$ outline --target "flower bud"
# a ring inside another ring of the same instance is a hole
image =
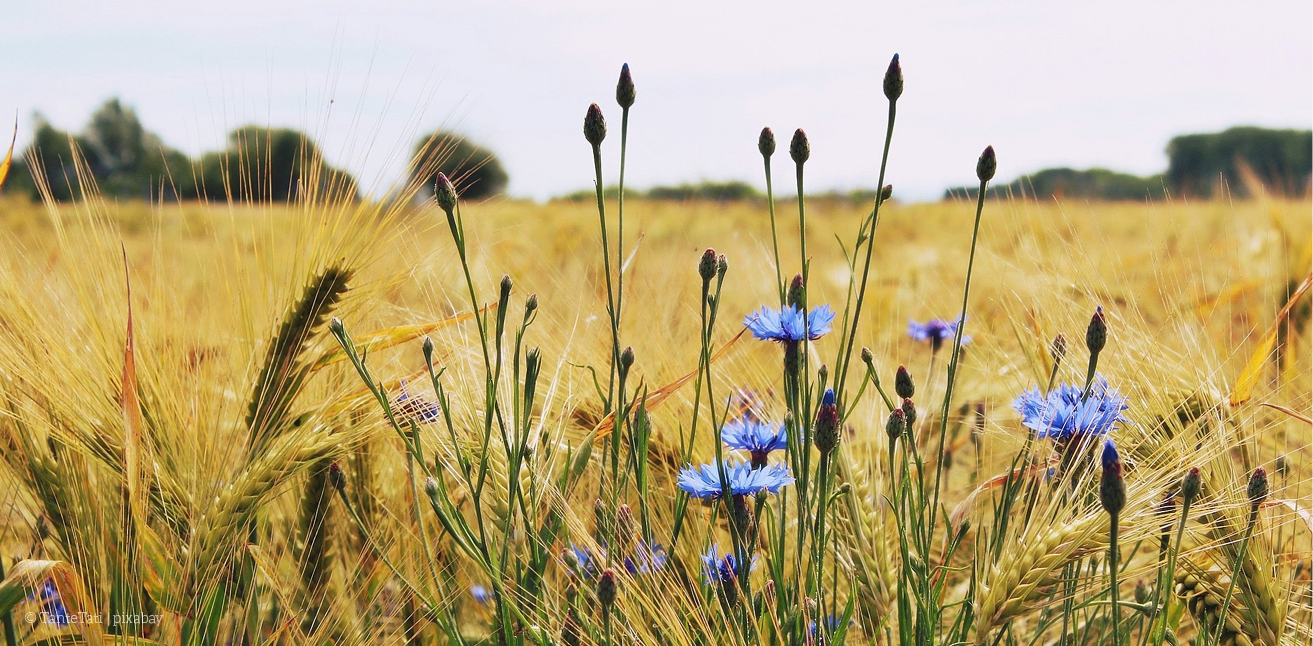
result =
[[[752,525],[753,515],[752,504],[748,497],[744,495],[736,495],[732,497],[732,514],[731,519],[741,536],[746,536],[750,530]]]
[[[1255,469],[1249,481],[1247,489],[1247,494],[1252,507],[1256,509],[1268,498],[1269,488],[1267,473],[1264,468],[1260,467]]]
[[[454,186],[444,173],[440,172],[436,179],[434,196],[437,203],[441,209],[449,215],[452,214],[457,204],[457,193]]]
[[[1065,357],[1067,347],[1067,342],[1064,335],[1058,334],[1053,340],[1051,347],[1051,357],[1056,368],[1061,363]]]
[[[614,604],[617,594],[616,572],[612,568],[608,568],[603,571],[598,580],[597,589],[597,596],[605,612]]]
[[[1144,604],[1150,600],[1150,591],[1146,583],[1143,579],[1138,579],[1134,588],[1134,598],[1137,603]]]
[[[634,352],[632,346],[627,346],[621,353],[619,359],[619,371],[622,380],[626,377],[635,360]]]
[[[895,381],[895,391],[899,398],[906,399],[913,397],[915,391],[915,387],[913,379],[906,367],[901,364],[896,372]]]
[[[992,146],[987,146],[979,158],[976,171],[978,178],[981,182],[988,182],[994,177],[997,166],[996,154]]]
[[[439,487],[437,481],[431,477],[426,477],[424,484],[424,491],[431,499],[439,495]]]
[[[525,315],[527,317],[533,313],[538,309],[538,298],[535,292],[526,299],[525,308]]]
[[[562,626],[562,632],[561,641],[564,646],[581,646],[583,631],[574,616],[573,612],[568,612]]]
[[[698,268],[698,272],[704,283],[708,283],[714,278],[716,273],[717,257],[714,249],[708,248],[702,255],[699,261]]]
[[[499,284],[499,295],[500,297],[499,302],[506,303],[513,286],[513,281],[509,275],[503,275]]]
[[[586,140],[594,147],[599,147],[606,135],[606,124],[600,107],[594,103],[589,106],[585,119],[583,129]]]
[[[345,476],[339,462],[335,460],[329,464],[327,477],[329,484],[336,490],[343,493],[345,489]]]
[[[716,272],[719,279],[723,279],[728,269],[727,257],[723,254],[720,254],[717,258]]]
[[[903,399],[900,410],[904,414],[905,420],[905,425],[907,429],[912,429],[917,418],[917,411],[914,404],[911,399]]]
[[[903,408],[895,408],[890,414],[886,422],[885,431],[891,442],[896,441],[904,432],[907,421],[907,417]],[[910,403],[910,399],[905,401]]]
[[[786,301],[788,305],[801,309],[804,307],[805,297],[805,288],[801,274],[797,274],[792,280],[788,289]]]
[[[422,343],[423,356],[425,357],[426,364],[432,364],[432,359],[434,351],[434,345],[432,339],[426,335]]]
[[[794,162],[800,165],[805,163],[808,159],[810,155],[810,146],[805,132],[801,129],[797,129],[794,134],[790,146],[790,155]]]
[[[893,188],[891,184],[888,184],[883,187],[880,192],[880,202],[886,201],[892,198],[892,194]]]
[[[824,394],[818,411],[814,428],[814,442],[817,449],[823,454],[828,453],[836,447],[838,442],[838,418],[836,397],[832,389],[827,389]]]
[[[886,72],[883,83],[883,87],[884,93],[888,100],[895,101],[900,97],[903,91],[903,76],[899,59],[897,52],[893,57]]]
[[[608,533],[608,523],[605,504],[600,498],[595,499],[593,507],[594,515],[594,521],[596,532],[599,542],[603,542]]]
[[[1126,494],[1124,481],[1122,475],[1122,466],[1119,455],[1113,441],[1109,439],[1105,441],[1102,456],[1102,474],[1100,488],[1100,501],[1105,510],[1112,516],[1118,515],[1125,505]]]
[[[1101,306],[1098,306],[1088,325],[1086,335],[1086,344],[1089,351],[1093,356],[1099,354],[1106,344],[1107,334],[1107,326],[1106,319]]]
[[[622,65],[616,92],[616,98],[617,102],[621,107],[626,109],[632,106],[636,97],[636,91],[628,63]]]
[[[638,531],[637,521],[631,508],[626,504],[621,504],[616,515],[616,542],[617,552],[621,555],[626,555],[632,552]]]
[[[330,318],[329,327],[330,331],[335,334],[344,334],[344,325],[339,317],[334,316]]]
[[[1201,489],[1201,477],[1199,469],[1193,466],[1182,480],[1181,488],[1184,504],[1188,505],[1197,497]]]
[[[863,346],[860,351],[860,357],[864,364],[869,368],[873,369],[873,355],[871,351],[868,347]]]
[[[763,157],[768,159],[773,155],[776,149],[776,142],[773,132],[768,126],[762,129],[759,137],[758,148]]]

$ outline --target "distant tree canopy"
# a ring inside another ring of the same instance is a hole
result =
[[[419,185],[421,196],[428,197],[432,195],[438,174],[443,173],[455,184],[462,199],[478,200],[501,195],[508,185],[509,177],[499,158],[490,150],[474,143],[454,132],[440,130],[421,138],[416,145],[410,179]]]
[[[1142,200],[1150,198],[1163,198],[1163,176],[1141,177],[1100,168],[1081,170],[1066,168],[1054,168],[1023,176],[1007,184],[996,184],[989,187],[987,197],[998,198],[1027,198],[1031,199],[1070,198],[1101,200]],[[945,197],[976,199],[978,187],[962,187],[948,190]]]
[[[1249,196],[1255,182],[1276,193],[1289,196],[1304,195],[1309,189],[1310,175],[1313,171],[1313,131],[1267,129],[1255,127],[1236,127],[1217,133],[1184,135],[1173,138],[1167,146],[1169,165],[1165,174],[1142,177],[1102,169],[1076,170],[1065,168],[1046,169],[1020,178],[1008,184],[990,186],[988,197],[1047,199],[1055,196],[1105,200],[1137,200],[1162,197],[1165,189],[1174,195],[1204,198],[1216,196],[1224,181],[1231,194],[1241,197]],[[975,199],[977,187],[959,187],[946,190],[945,198],[963,197]]]
[[[674,201],[690,201],[699,200],[728,202],[764,199],[764,195],[751,185],[740,181],[716,182],[705,181],[694,184],[690,183],[668,186],[655,186],[645,190],[626,188],[626,198]],[[596,194],[594,189],[585,189],[567,194],[556,199],[571,201],[586,201],[595,199]],[[612,199],[618,196],[619,192],[617,186],[609,186],[604,189],[604,197]]]
[[[1241,197],[1250,195],[1250,182],[1245,176],[1249,174],[1269,190],[1285,195],[1301,195],[1307,190],[1310,176],[1313,171],[1313,130],[1278,130],[1253,127],[1234,127],[1218,133],[1185,135],[1172,138],[1167,147],[1169,162],[1166,177],[1174,192],[1199,197],[1215,196],[1223,180],[1231,193]]]
[[[199,196],[216,200],[232,199],[246,201],[293,201],[304,197],[357,199],[358,195],[356,180],[347,172],[328,165],[314,142],[308,135],[297,130],[249,125],[233,130],[228,137],[228,148],[221,152],[205,153],[197,163],[197,175],[201,180]]]
[[[59,130],[38,116],[32,143],[16,159],[4,191],[40,197],[33,174],[49,187],[52,198],[63,202],[80,198],[82,180],[93,181],[101,195],[109,198],[247,200],[296,200],[312,187],[318,197],[358,198],[356,181],[346,172],[326,164],[313,140],[299,130],[245,126],[230,132],[226,151],[206,153],[198,160],[190,160],[185,154],[165,145],[158,136],[144,129],[135,111],[116,98],[108,100],[93,114],[83,133],[75,135]],[[76,160],[81,154],[87,175],[80,177]]]

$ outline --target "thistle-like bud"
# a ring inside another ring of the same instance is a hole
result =
[[[431,477],[426,477],[424,484],[424,490],[427,496],[434,498],[438,496],[439,492],[439,487],[437,481]]]
[[[434,345],[432,339],[426,335],[422,343],[422,351],[427,365],[431,365],[434,351]]]
[[[907,417],[903,408],[895,408],[890,414],[886,422],[885,431],[891,442],[896,441],[904,432],[907,421]],[[910,403],[910,399],[905,401]]]
[[[905,366],[900,365],[896,371],[895,382],[895,391],[899,398],[906,399],[913,397],[915,390],[915,385],[912,377]]]
[[[1253,509],[1257,509],[1268,497],[1269,487],[1267,472],[1264,468],[1260,467],[1255,469],[1249,481],[1247,489],[1247,495]]]
[[[1106,344],[1107,336],[1107,322],[1101,306],[1098,306],[1088,325],[1086,333],[1086,344],[1089,351],[1093,356],[1099,354]]]
[[[334,316],[330,318],[329,327],[330,331],[335,334],[344,334],[344,325],[339,317]]]
[[[994,177],[997,167],[997,163],[996,154],[992,146],[987,146],[979,158],[976,171],[978,178],[981,182],[988,182]]]
[[[753,517],[752,504],[749,498],[744,495],[736,495],[732,497],[732,520],[741,536],[746,536],[751,529]]]
[[[715,250],[709,247],[702,255],[699,261],[698,268],[698,272],[704,283],[708,283],[714,278],[716,273],[717,257]]]
[[[1055,368],[1060,365],[1064,358],[1067,350],[1067,341],[1064,335],[1058,334],[1053,340],[1051,347],[1051,357],[1054,363]]]
[[[601,543],[605,538],[608,534],[608,521],[604,502],[599,498],[595,500],[593,507],[596,535]]]
[[[638,525],[632,509],[626,504],[621,504],[616,515],[616,546],[619,554],[624,555],[629,554],[633,550],[635,538],[638,532]]]
[[[903,399],[900,409],[904,416],[906,428],[912,429],[917,418],[917,411],[914,404],[911,399]]]
[[[902,95],[904,81],[898,54],[896,53],[893,57],[886,72],[883,83],[883,87],[884,93],[888,100],[895,101]]]
[[[772,130],[768,127],[764,127],[760,133],[758,145],[759,151],[764,158],[770,158],[776,150],[776,141]]]
[[[883,187],[880,192],[880,201],[883,202],[888,200],[892,198],[893,186],[889,184]]]
[[[507,302],[508,299],[513,286],[513,281],[509,275],[503,275],[499,284],[499,302],[503,303]]]
[[[723,279],[728,269],[728,265],[727,258],[724,254],[720,254],[717,258],[716,272],[719,279]]]
[[[583,131],[586,139],[592,146],[596,147],[600,146],[606,135],[606,124],[600,107],[594,103],[589,106],[585,119],[583,127]]]
[[[802,369],[801,344],[795,341],[786,341],[783,343],[784,349],[784,359],[783,361],[786,374],[791,375],[799,375]]]
[[[616,92],[616,98],[617,102],[621,107],[626,109],[632,106],[636,97],[636,91],[628,63],[622,65]]]
[[[616,572],[612,568],[608,568],[603,571],[598,580],[597,589],[597,596],[599,601],[603,607],[604,611],[608,611],[615,601],[617,593]]]
[[[345,476],[339,462],[335,460],[329,464],[327,476],[329,484],[336,490],[343,493],[345,489]]]
[[[632,346],[627,346],[621,353],[619,359],[619,373],[622,380],[626,377],[635,360],[634,352]]]
[[[802,275],[797,273],[790,283],[787,294],[786,303],[801,310],[804,306],[805,298],[805,289]]]
[[[823,453],[828,453],[836,447],[839,439],[838,430],[838,417],[836,397],[832,389],[827,389],[824,394],[818,411],[814,428],[814,442],[817,449]]]
[[[436,201],[440,208],[449,215],[452,214],[457,204],[457,193],[454,186],[444,173],[437,174],[434,195]]]
[[[1122,466],[1118,452],[1113,441],[1109,439],[1105,441],[1102,453],[1102,465],[1103,469],[1100,486],[1100,501],[1103,507],[1110,515],[1117,516],[1124,507],[1126,497],[1124,481],[1122,475]]]
[[[868,347],[863,346],[860,351],[860,355],[861,359],[866,366],[873,369],[873,354]]]
[[[1188,505],[1199,495],[1201,488],[1201,476],[1198,467],[1192,467],[1183,478],[1181,486],[1182,497],[1184,505]]]
[[[535,312],[538,308],[538,298],[535,292],[526,299],[525,308],[525,316],[527,317]]]
[[[1150,600],[1150,591],[1144,579],[1138,579],[1134,588],[1134,598],[1137,603],[1144,604]]]
[[[827,381],[829,373],[827,364],[822,364],[818,371],[818,378],[819,382],[823,385]]]
[[[562,634],[561,638],[563,646],[581,646],[583,631],[574,616],[573,611],[567,614],[562,626]]]
[[[796,164],[804,164],[808,159],[810,155],[810,146],[805,132],[799,128],[795,132],[791,141],[790,148],[790,156]]]

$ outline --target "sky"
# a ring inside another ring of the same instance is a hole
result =
[[[794,128],[805,128],[811,143],[807,191],[875,186],[887,112],[880,81],[895,51],[906,73],[887,179],[903,199],[937,199],[946,187],[974,183],[974,162],[986,144],[998,150],[1000,181],[1051,166],[1102,167],[1145,175],[1166,169],[1166,142],[1176,134],[1214,131],[1241,124],[1309,129],[1313,124],[1313,4],[1307,0],[1154,2],[1111,0],[1096,2],[732,2],[665,0],[660,2],[373,0],[228,0],[219,3],[166,0],[48,0],[6,4],[0,24],[0,113],[19,116],[19,146],[29,139],[36,112],[61,129],[79,132],[100,102],[118,96],[167,144],[193,155],[222,147],[227,130],[249,123],[301,128],[313,133],[330,162],[354,172],[363,186],[381,193],[401,175],[417,136],[440,127],[454,128],[499,153],[511,176],[511,196],[540,199],[592,186],[591,154],[580,129],[588,104],[599,102],[612,128],[603,150],[607,184],[615,178],[620,114],[613,92],[621,63],[630,63],[639,97],[631,111],[626,183],[637,187],[701,180],[743,180],[764,187],[756,141],[761,127],[772,126],[781,144],[775,168],[787,168],[787,142]]]

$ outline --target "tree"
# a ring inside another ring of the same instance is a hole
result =
[[[509,177],[500,160],[493,152],[472,142],[457,133],[439,130],[422,138],[416,144],[411,171],[411,180],[419,185],[421,196],[431,197],[438,172],[443,173],[455,183],[462,198],[475,200],[493,197],[504,193],[509,181]]]
[[[233,130],[228,137],[228,147],[224,151],[207,153],[197,162],[196,175],[202,179],[198,193],[204,199],[219,200],[228,199],[244,201],[291,201],[310,198],[331,200],[344,198],[355,199],[359,196],[356,180],[347,172],[328,165],[313,140],[306,134],[296,130],[249,125]]]
[[[1247,175],[1257,180],[1268,189],[1286,195],[1300,195],[1306,190],[1313,167],[1313,131],[1267,129],[1255,127],[1235,127],[1218,133],[1184,135],[1173,138],[1166,147],[1170,163],[1165,176],[1169,187],[1178,194],[1208,197],[1213,195],[1221,182],[1225,182],[1231,193],[1242,198],[1251,193]]]

